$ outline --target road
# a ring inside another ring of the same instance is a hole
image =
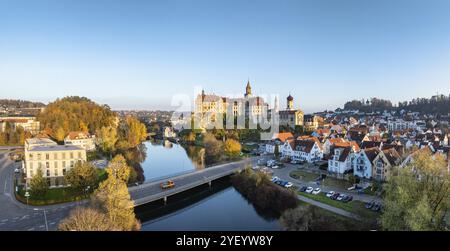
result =
[[[78,205],[84,204],[86,202],[75,202],[59,205],[40,207],[34,207],[25,205],[19,202],[15,199],[13,190],[14,188],[13,180],[14,176],[14,169],[20,165],[20,163],[16,163],[10,160],[7,153],[0,153],[0,230],[31,230],[38,230],[42,231],[49,230],[56,230],[58,222],[66,217],[73,208]]]

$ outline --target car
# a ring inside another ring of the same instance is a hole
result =
[[[13,171],[16,173],[20,173],[20,169],[18,168],[17,168]]]
[[[330,198],[331,197],[336,193],[333,191],[329,191],[326,195],[326,197]]]
[[[305,192],[308,193],[312,193],[314,189],[312,187],[308,187]]]
[[[280,179],[276,176],[272,177],[271,181],[275,183],[275,182],[279,180]]]
[[[253,166],[252,169],[254,170],[258,170],[260,168],[257,166]]]
[[[336,199],[336,200],[341,201],[343,200],[346,195],[344,194],[339,195]]]
[[[316,195],[320,193],[321,191],[321,189],[319,188],[318,188],[314,189],[315,190],[311,193],[315,195]]]
[[[349,195],[347,195],[341,200],[346,203],[352,201],[353,200],[353,196]]]
[[[162,189],[166,189],[173,188],[175,185],[174,181],[170,180],[167,181],[162,183],[161,182],[160,186]]]
[[[335,200],[341,195],[338,193],[336,193],[330,197],[330,199]]]
[[[372,202],[365,203],[365,207],[366,209],[370,209],[374,206],[376,202],[374,201],[370,201]]]
[[[301,192],[305,192],[307,189],[307,187],[305,186],[302,187],[298,190]]]
[[[294,164],[299,164],[301,163],[297,160],[293,160],[289,163]]]
[[[284,186],[285,188],[289,188],[293,186],[293,183],[291,182],[287,182]]]
[[[370,209],[373,211],[379,212],[380,211],[382,207],[380,203],[375,203],[375,205]]]
[[[274,165],[270,167],[273,169],[278,169],[280,167],[278,165]]]

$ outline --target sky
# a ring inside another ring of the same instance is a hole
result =
[[[0,0],[0,98],[20,99],[47,102],[69,95],[85,96],[99,103],[107,103],[114,109],[153,109],[174,110],[170,103],[175,94],[184,94],[194,98],[194,91],[201,87],[208,93],[227,95],[243,95],[248,78],[251,83],[254,94],[279,95],[281,108],[286,105],[285,97],[290,93],[294,98],[294,106],[308,113],[341,107],[348,100],[374,97],[385,98],[397,102],[419,97],[429,97],[437,93],[449,95],[450,87],[450,0],[279,0],[275,1],[253,0],[169,0],[159,1],[79,0],[75,1],[63,0],[46,1]]]

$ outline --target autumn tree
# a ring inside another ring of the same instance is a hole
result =
[[[95,188],[98,182],[98,176],[95,167],[91,163],[78,161],[73,168],[68,171],[64,177],[67,183],[71,185],[72,188],[78,192],[82,193]]]
[[[99,145],[102,151],[106,153],[111,153],[115,151],[115,146],[118,140],[117,130],[115,127],[109,126],[105,126],[97,130],[96,134],[99,139]]]
[[[96,209],[89,207],[79,207],[72,210],[68,218],[62,220],[58,227],[58,230],[63,231],[117,231],[121,230],[115,223],[110,220],[106,214]]]
[[[219,161],[222,153],[222,142],[217,140],[213,134],[207,133],[206,133],[203,138],[203,144],[205,148],[205,161],[210,164]]]
[[[105,213],[110,221],[115,223],[115,224],[120,230],[125,231],[140,230],[140,225],[134,214],[134,206],[127,187],[126,182],[129,178],[129,170],[124,162],[124,158],[119,155],[109,164],[107,169],[108,177],[105,181],[102,182],[94,194],[92,201],[93,208],[98,208],[101,212]]]
[[[31,193],[33,196],[40,197],[44,196],[47,192],[49,188],[49,186],[47,182],[47,179],[43,177],[43,173],[41,169],[40,167],[34,175],[33,175],[30,181],[30,185]]]
[[[120,123],[118,129],[118,133],[119,139],[115,147],[121,150],[125,150],[137,147],[140,144],[146,139],[147,135],[147,130],[144,124],[142,123],[136,118],[132,116],[126,116]]]
[[[412,162],[404,168],[396,167],[392,172],[387,183],[384,187],[385,192],[384,207],[381,217],[381,224],[383,229],[388,230],[448,230],[447,224],[445,219],[448,213],[450,204],[450,176],[445,158],[440,154],[432,154],[430,151],[420,150],[412,154]]]
[[[238,157],[241,152],[241,145],[237,140],[231,139],[227,139],[225,142],[224,147],[224,153],[230,157]]]

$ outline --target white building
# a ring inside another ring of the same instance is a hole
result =
[[[362,178],[369,179],[372,177],[373,161],[380,152],[380,149],[377,147],[372,147],[374,148],[369,148],[362,150],[359,152],[354,154],[354,157],[352,162],[352,166],[354,175],[359,177]]]
[[[0,117],[0,132],[4,132],[7,123],[9,123],[14,131],[19,127],[22,127],[24,130],[29,132],[34,135],[35,134],[39,133],[40,129],[40,123],[41,122],[37,121],[35,117]]]
[[[86,150],[78,146],[70,145],[58,145],[57,143],[45,138],[33,138],[25,140],[25,148],[23,165],[23,169],[26,175],[27,184],[32,177],[37,173],[38,169],[41,169],[45,178],[47,178],[50,187],[56,187],[65,185],[64,176],[67,171],[74,167],[75,163],[78,161],[86,161]]]
[[[352,166],[351,165],[353,157],[353,151],[351,147],[337,147],[333,149],[333,153],[332,157],[328,160],[328,171],[333,173],[342,174],[346,173],[351,170],[352,170]]]
[[[93,134],[92,136],[86,133],[82,132],[70,132],[66,137],[64,140],[64,144],[67,145],[79,146],[87,151],[93,151],[96,149],[95,142],[95,137]]]
[[[305,161],[309,163],[315,162],[321,160],[323,157],[323,151],[321,147],[318,142],[310,139],[306,140],[299,140],[291,139],[286,141],[282,146],[281,151],[282,157],[288,157],[292,159],[292,160],[296,160]]]

